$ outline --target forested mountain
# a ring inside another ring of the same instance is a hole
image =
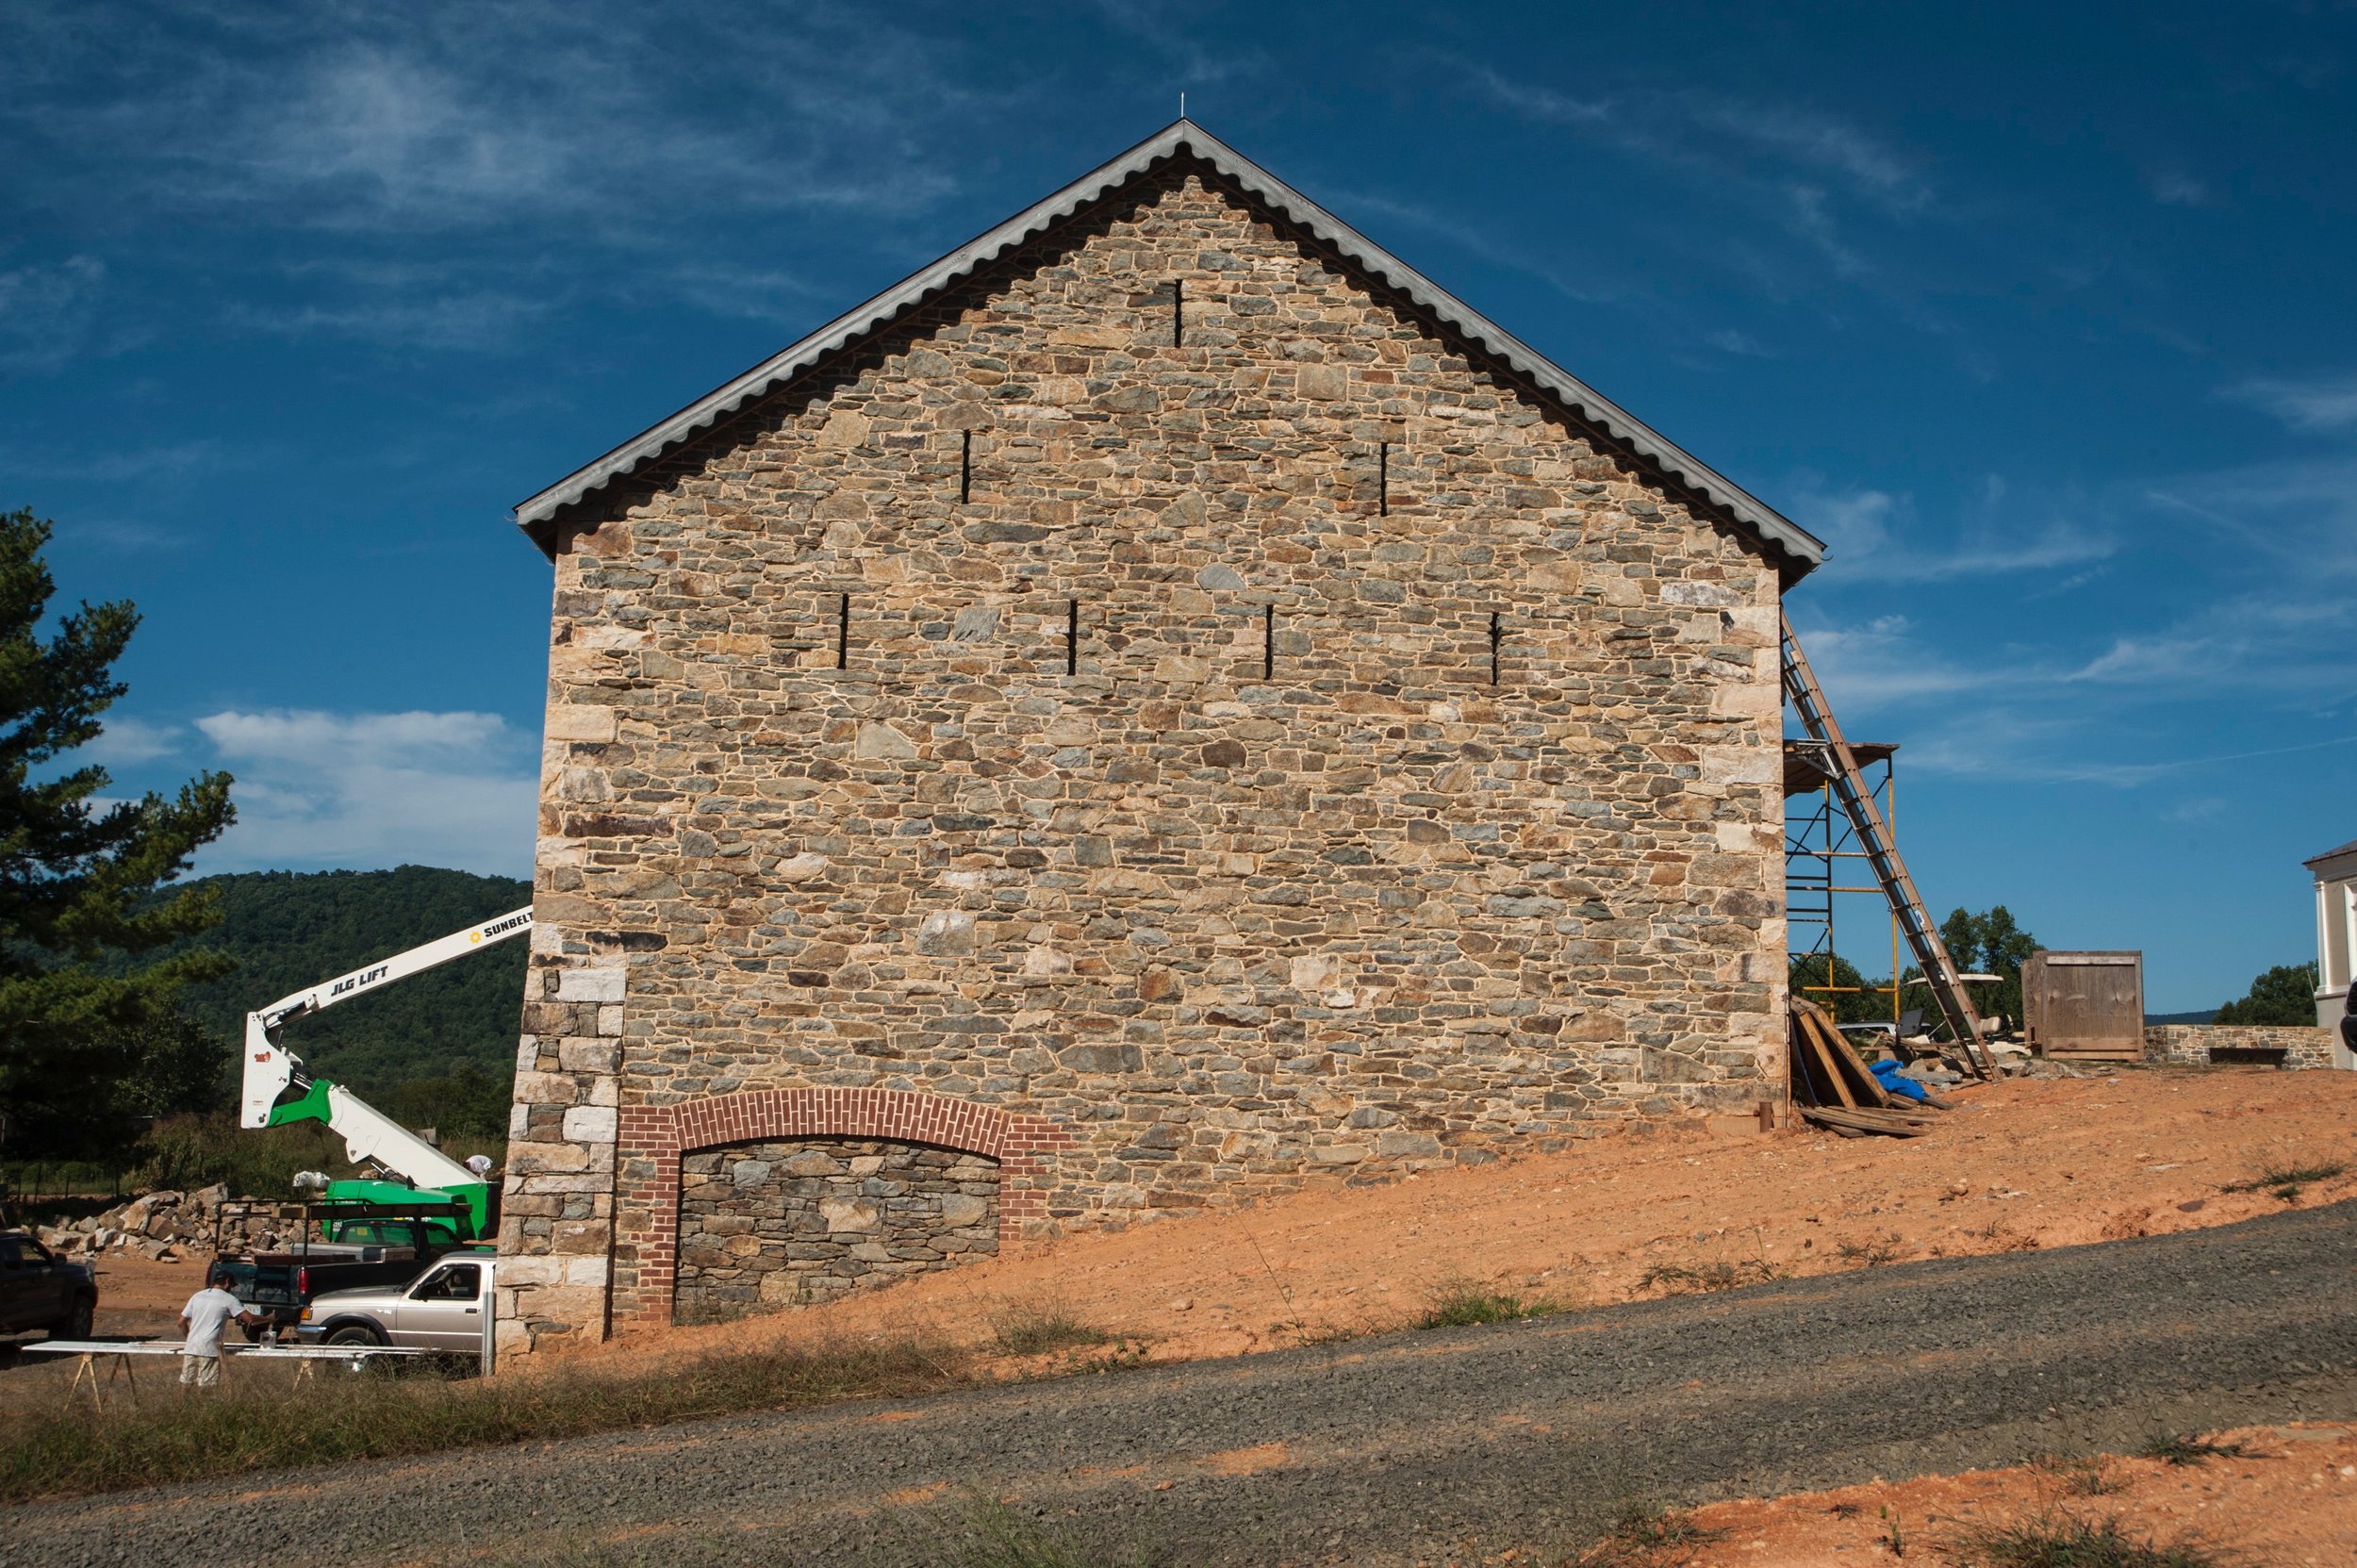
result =
[[[241,1040],[245,1014],[297,990],[531,902],[528,882],[406,865],[391,871],[258,872],[204,878],[194,884],[218,890],[225,916],[221,926],[199,940],[239,962],[233,976],[183,991],[184,1008],[226,1042]],[[446,1078],[470,1065],[496,1079],[503,1096],[514,1072],[529,939],[519,937],[288,1025],[284,1043],[312,1069],[374,1098],[418,1080]]]

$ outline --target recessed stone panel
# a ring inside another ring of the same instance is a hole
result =
[[[982,1156],[886,1140],[813,1139],[741,1144],[690,1153],[682,1158],[674,1320],[683,1323],[712,1322],[816,1303],[997,1250],[998,1163]]]

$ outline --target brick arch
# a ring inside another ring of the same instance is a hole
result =
[[[1054,1153],[1076,1143],[1070,1130],[1046,1117],[971,1101],[913,1091],[868,1088],[804,1088],[743,1092],[662,1106],[623,1107],[618,1117],[616,1234],[611,1312],[614,1323],[669,1323],[675,1281],[681,1164],[684,1154],[721,1145],[796,1138],[869,1138],[923,1144],[993,1158],[999,1165],[998,1227],[1002,1248],[1019,1245],[1024,1221],[1046,1215],[1046,1184]]]

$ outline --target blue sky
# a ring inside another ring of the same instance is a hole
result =
[[[2144,949],[2154,1010],[2209,1005],[2314,947],[2304,857],[2357,835],[2357,15],[2347,7],[1424,6],[251,6],[13,5],[0,54],[0,500],[58,520],[54,562],[67,598],[133,597],[147,615],[104,755],[124,788],[166,787],[202,765],[234,769],[244,819],[204,867],[430,865],[526,870],[550,576],[506,508],[736,371],[1166,123],[1184,90],[1192,115],[1833,544],[1788,607],[1852,734],[1901,742],[1901,840],[1935,908],[2004,902],[2050,946]]]

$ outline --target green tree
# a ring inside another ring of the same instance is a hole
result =
[[[389,1092],[381,1109],[411,1128],[435,1128],[442,1136],[504,1140],[506,1136],[513,1095],[512,1077],[501,1078],[471,1065],[462,1065],[449,1077],[413,1079]]]
[[[174,1002],[181,985],[223,973],[226,959],[197,948],[157,957],[159,950],[207,929],[218,916],[214,901],[196,890],[163,891],[234,818],[228,774],[205,773],[170,799],[151,793],[137,801],[106,801],[111,780],[100,766],[73,766],[72,753],[102,734],[100,717],[127,688],[111,674],[140,620],[134,605],[123,600],[59,614],[44,641],[55,584],[41,555],[53,527],[25,509],[0,516],[0,1108],[13,1154],[118,1144],[165,1080],[186,1081],[190,1041]]]
[[[1866,980],[1852,963],[1837,955],[1805,954],[1791,960],[1788,980],[1791,992],[1821,1005],[1834,1015],[1837,1023],[1889,1022],[1892,1015],[1886,980]]]
[[[2246,998],[2222,1005],[2213,1022],[2223,1025],[2314,1026],[2316,1020],[2316,991],[2320,982],[2316,962],[2276,966],[2254,978]]]
[[[1998,975],[1996,985],[1978,984],[1967,986],[1968,997],[1983,1017],[2001,1016],[2012,1028],[2019,1028],[2022,1017],[2021,966],[2041,946],[2031,933],[2020,928],[2005,905],[1997,905],[1978,915],[1958,907],[1941,923],[1940,933],[1951,958],[1961,972]],[[1916,985],[1909,988],[1908,1005],[1922,1007],[1932,1020],[1940,1015],[1927,986]],[[1910,979],[1920,978],[1920,970],[1911,966],[1907,972]]]

